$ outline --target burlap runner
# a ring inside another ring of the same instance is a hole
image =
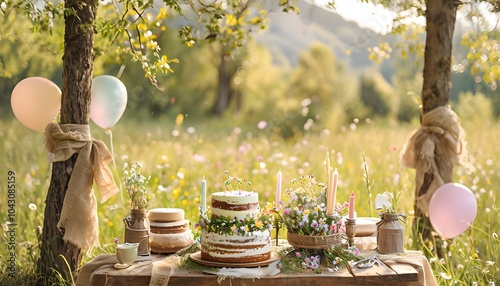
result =
[[[173,255],[158,261],[154,261],[152,265],[151,277],[149,286],[167,286],[171,275],[177,270],[179,269],[180,261],[181,257],[179,256]]]
[[[417,202],[417,207],[427,215],[430,200],[435,191],[444,184],[452,181],[452,173],[454,164],[465,165],[467,162],[467,154],[465,136],[465,132],[461,126],[457,115],[447,106],[442,106],[434,109],[423,115],[421,128],[414,133],[406,144],[402,151],[401,161],[403,166],[416,169],[416,176],[415,195]],[[426,173],[433,174],[433,180],[426,193],[422,194],[419,193],[424,181],[424,176]]]
[[[63,239],[83,249],[87,249],[98,243],[98,224],[96,198],[92,190],[94,180],[97,186],[102,203],[120,191],[115,183],[111,171],[106,165],[113,159],[104,142],[92,139],[89,125],[49,123],[45,131],[45,145],[49,162],[67,161],[72,155],[78,153],[78,157],[72,171],[58,224],[58,228],[64,228],[64,234]]]

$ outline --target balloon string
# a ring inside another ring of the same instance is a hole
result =
[[[122,178],[118,175],[116,163],[114,153],[113,140],[112,131],[108,128],[106,128],[106,133],[109,134],[110,140],[110,150],[115,173],[119,178],[119,185],[122,207],[126,206],[125,205],[123,194],[122,185]]]

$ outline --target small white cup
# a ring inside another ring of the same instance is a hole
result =
[[[118,244],[116,247],[116,256],[119,262],[122,264],[130,265],[136,260],[137,256],[139,243],[127,243],[123,244]]]

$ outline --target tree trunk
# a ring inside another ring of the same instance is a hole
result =
[[[440,106],[445,106],[449,104],[450,90],[450,80],[452,45],[452,41],[456,18],[458,1],[450,0],[434,0],[427,1],[426,18],[426,29],[427,33],[426,38],[422,94],[423,110],[424,114]],[[432,227],[428,217],[419,209],[415,203],[414,208],[415,212],[414,231],[426,242],[433,241],[433,245],[436,246],[435,253],[440,255],[442,251],[440,244],[435,241],[432,234]],[[424,182],[420,190],[416,190],[416,197],[426,193],[433,179],[433,174],[427,172],[424,176]]]
[[[220,63],[218,69],[218,95],[215,108],[215,115],[220,116],[229,106],[230,102],[232,98],[232,88],[231,83],[234,73],[230,71],[231,66],[229,62],[232,59],[226,54],[226,50],[222,46],[221,48]]]
[[[94,35],[93,24],[97,8],[97,1],[91,0],[68,0],[65,3],[67,12],[74,9],[74,13],[66,12],[65,19],[64,50],[62,80],[62,97],[60,117],[60,123],[88,124],[90,115],[91,86],[93,71],[93,39]],[[58,229],[57,224],[61,214],[62,207],[68,184],[76,159],[76,154],[66,161],[53,163],[51,181],[46,200],[46,204],[41,242],[41,256],[37,266],[41,276],[38,284],[43,284],[47,278],[52,280],[56,278],[56,271],[60,273],[67,283],[70,283],[75,274],[81,260],[81,249],[74,245],[63,241],[64,229]]]

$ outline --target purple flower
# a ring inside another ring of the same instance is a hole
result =
[[[284,211],[284,214],[288,216],[289,215],[291,210],[288,208],[287,207]]]
[[[316,228],[318,227],[318,222],[315,220],[313,220],[311,224],[311,227]]]
[[[308,215],[303,215],[302,220],[304,223],[308,223],[309,220]]]

